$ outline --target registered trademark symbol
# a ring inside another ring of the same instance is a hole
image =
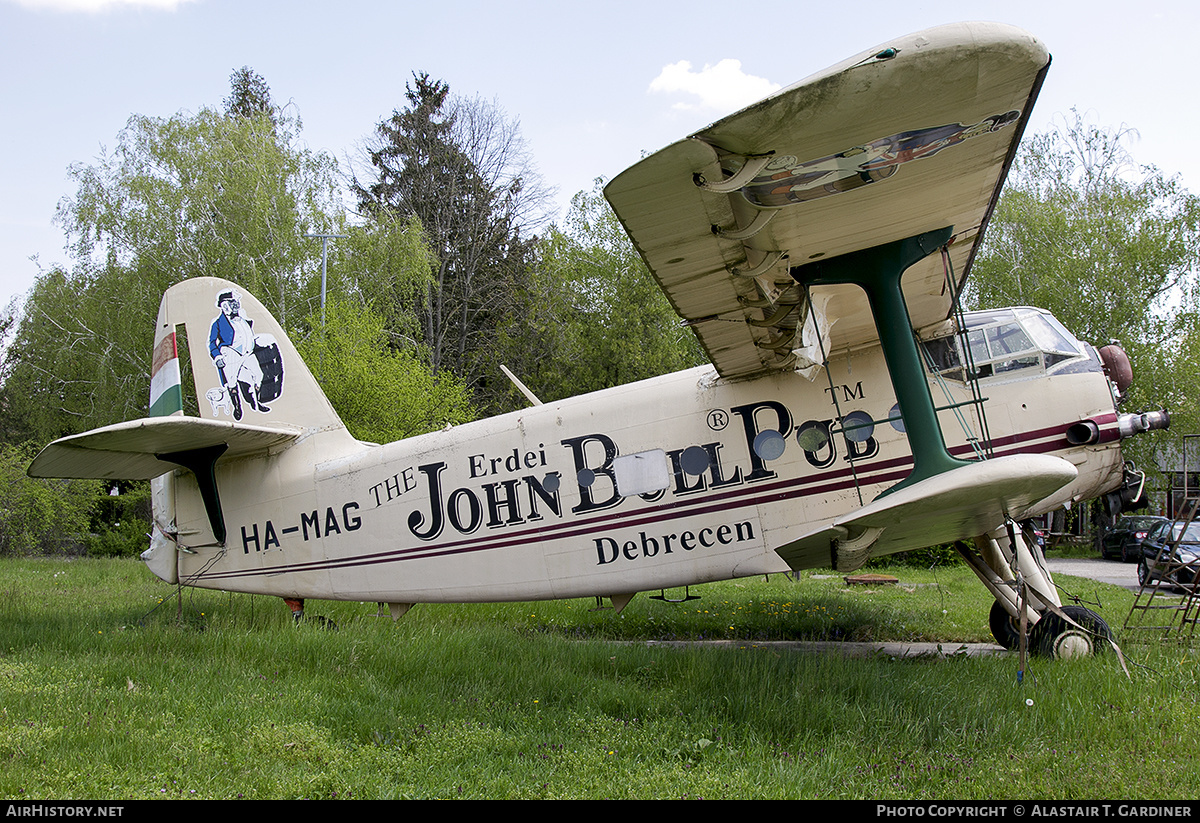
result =
[[[715,431],[721,431],[729,424],[729,416],[723,410],[714,410],[709,412],[707,419],[708,424],[711,429]]]

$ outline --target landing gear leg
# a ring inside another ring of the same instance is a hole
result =
[[[304,609],[304,599],[300,598],[283,598],[285,602],[291,610],[294,621],[298,625],[305,620]],[[322,616],[318,615],[313,617],[307,618],[309,622],[328,629],[337,629],[336,623]]]
[[[1090,656],[1104,651],[1111,645],[1112,633],[1105,621],[1092,611],[1080,606],[1063,606],[1036,542],[1011,521],[1004,527],[975,539],[976,551],[959,542],[956,547],[996,599],[989,616],[989,625],[998,642],[1006,648],[1017,649],[1026,628],[1030,648],[1052,658]]]

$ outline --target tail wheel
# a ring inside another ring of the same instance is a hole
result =
[[[1062,607],[1062,612],[1079,625],[1073,625],[1054,612],[1047,612],[1034,626],[1030,632],[1031,645],[1045,655],[1055,659],[1066,659],[1091,656],[1105,652],[1114,636],[1105,621],[1096,613],[1083,607],[1071,605]]]

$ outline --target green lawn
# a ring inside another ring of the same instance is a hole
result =
[[[378,616],[375,604],[310,602],[308,611],[336,622],[294,625],[285,605],[271,598],[185,590],[181,599],[134,560],[9,560],[0,562],[0,794],[9,799],[262,798],[708,798],[1002,799],[1196,798],[1197,655],[1185,645],[1121,641],[1129,674],[1114,655],[1083,661],[1030,660],[1023,673],[1017,655],[912,659],[857,658],[779,648],[767,641],[805,639],[938,641],[946,645],[987,640],[988,596],[966,568],[884,569],[902,580],[899,586],[851,587],[832,571],[795,580],[780,576],[693,587],[701,599],[671,604],[641,594],[619,615],[588,600],[487,605],[417,606],[398,622]],[[1133,595],[1100,583],[1062,580],[1119,631]],[[645,640],[730,639],[733,645],[655,646]]]

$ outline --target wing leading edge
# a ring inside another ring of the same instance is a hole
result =
[[[954,233],[944,256],[933,255],[906,273],[905,297],[912,325],[918,329],[949,317],[954,291],[961,286],[996,200],[1049,63],[1047,49],[1027,32],[1004,25],[973,23],[945,26],[902,37],[829,68],[650,156],[612,180],[604,192],[676,311],[694,330],[722,377],[733,378],[815,366],[829,353],[875,342],[877,334],[870,310],[857,286],[828,286],[806,294],[789,274],[792,268],[951,225]]]

